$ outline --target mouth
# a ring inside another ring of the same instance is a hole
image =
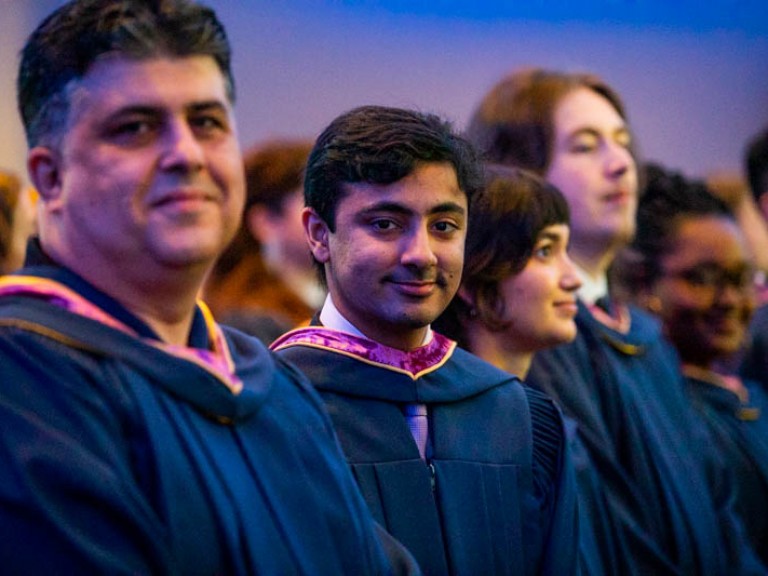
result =
[[[578,308],[577,304],[575,300],[569,300],[565,301],[559,301],[554,304],[555,308],[563,313],[567,314],[571,316],[575,316],[578,312]]]
[[[170,207],[193,208],[202,204],[216,201],[216,196],[205,191],[199,190],[178,190],[173,192],[165,193],[150,203],[151,207],[156,208]]]
[[[629,203],[632,198],[632,196],[627,190],[623,189],[618,189],[603,196],[603,200],[608,204],[615,205],[625,205]]]
[[[739,335],[746,332],[747,328],[747,324],[740,318],[736,316],[726,316],[724,317],[714,318],[710,319],[709,323],[713,331],[720,334],[733,335]]]
[[[440,286],[440,282],[437,280],[390,280],[390,281],[400,293],[410,297],[423,298],[430,296]]]

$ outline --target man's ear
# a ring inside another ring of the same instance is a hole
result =
[[[254,238],[262,245],[266,244],[274,236],[274,225],[273,221],[269,216],[269,212],[266,206],[257,204],[247,209],[245,216],[245,223],[252,237]]]
[[[327,263],[330,259],[329,238],[331,233],[325,221],[311,208],[305,207],[302,211],[301,217],[309,247],[315,260],[323,264]]]
[[[61,182],[61,160],[59,154],[51,148],[40,146],[36,146],[29,151],[27,159],[27,166],[29,175],[34,187],[44,202],[48,203],[59,198],[62,189]]]

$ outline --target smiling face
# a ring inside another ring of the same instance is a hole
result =
[[[685,362],[708,369],[713,362],[737,351],[743,343],[755,304],[752,267],[744,239],[736,223],[723,216],[683,217],[678,225],[672,245],[661,261],[662,273],[652,288],[654,294],[659,300],[660,315],[666,332]]]
[[[504,328],[505,340],[513,351],[531,353],[573,340],[576,335],[575,317],[577,310],[575,291],[581,286],[575,268],[566,251],[569,238],[569,228],[566,224],[549,225],[538,235],[532,255],[521,272],[502,281],[499,289],[504,303],[506,328]]]
[[[56,259],[98,285],[108,284],[110,277],[151,279],[155,274],[188,269],[205,272],[229,241],[237,228],[244,197],[244,177],[231,106],[221,72],[213,59],[204,55],[179,58],[129,59],[117,57],[99,59],[73,89],[67,130],[56,149],[36,148],[30,151],[29,167],[45,205],[40,233],[44,248]]]
[[[454,167],[447,163],[425,163],[417,166],[411,174],[391,184],[348,183],[336,211],[336,232],[332,232],[313,210],[305,208],[304,221],[314,258],[324,265],[330,295],[342,315],[368,337],[392,347],[410,349],[420,345],[428,327],[443,311],[454,295],[460,282],[466,231],[467,197],[459,187]]]
[[[630,152],[630,135],[624,120],[607,99],[587,88],[578,88],[563,97],[556,108],[554,118],[555,139],[553,145],[551,162],[545,175],[546,179],[562,191],[568,201],[571,211],[572,254],[577,262],[586,254],[594,255],[624,244],[631,239],[634,232],[637,203],[637,174],[635,162]]]

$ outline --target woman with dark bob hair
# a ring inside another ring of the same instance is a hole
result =
[[[488,165],[486,169],[486,187],[474,198],[470,212],[462,284],[456,297],[435,325],[436,330],[454,339],[463,347],[498,367],[525,379],[534,354],[547,348],[571,341],[576,337],[576,292],[581,284],[568,253],[570,215],[567,202],[559,190],[531,172],[499,165]],[[615,562],[605,557],[613,537],[601,498],[600,485],[588,455],[575,434],[570,433],[570,454],[576,469],[580,501],[579,541],[581,572],[589,574],[610,572]],[[573,433],[575,422],[567,419],[566,426]]]
[[[473,201],[469,218],[463,279],[459,294],[439,320],[438,330],[454,339],[461,345],[500,368],[524,378],[535,351],[572,340],[575,336],[576,291],[581,285],[566,251],[569,237],[569,209],[564,197],[556,188],[530,172],[497,165],[487,166],[486,187]]]

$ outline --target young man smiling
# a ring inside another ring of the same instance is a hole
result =
[[[570,464],[566,454],[560,413],[547,397],[522,387],[518,380],[458,348],[429,327],[453,298],[461,279],[468,214],[472,197],[481,184],[480,169],[472,147],[436,116],[393,108],[367,106],[350,111],[334,120],[317,140],[307,166],[303,220],[310,248],[330,292],[315,326],[290,332],[275,342],[273,348],[303,369],[325,400],[346,456],[374,517],[412,552],[426,574],[566,574],[576,571],[575,501]]]

